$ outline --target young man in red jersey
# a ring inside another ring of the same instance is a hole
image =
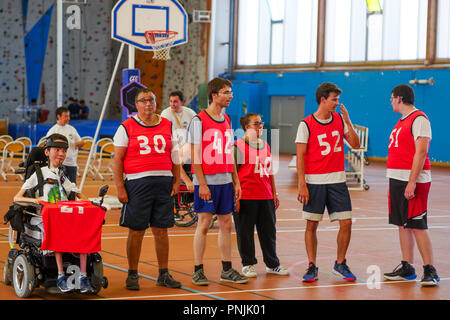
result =
[[[386,280],[413,280],[417,277],[413,266],[414,254],[414,238],[416,242],[423,260],[424,273],[421,282],[422,286],[436,286],[440,280],[434,267],[431,241],[427,229],[427,203],[431,182],[431,167],[428,152],[431,136],[431,126],[428,117],[414,106],[414,91],[409,85],[399,85],[392,90],[391,97],[391,104],[394,112],[400,113],[401,117],[392,131],[389,138],[387,168],[387,176],[389,180],[389,223],[399,227],[399,235],[402,258],[401,264],[392,272],[383,274]]]
[[[181,283],[173,279],[168,270],[169,241],[167,228],[173,227],[174,223],[173,204],[172,196],[178,193],[180,181],[180,166],[176,160],[176,141],[173,141],[172,125],[170,121],[156,114],[156,99],[154,93],[145,88],[137,91],[135,101],[135,105],[138,111],[137,115],[126,120],[120,125],[114,137],[114,144],[115,148],[113,173],[119,200],[123,205],[120,220],[120,225],[129,228],[127,244],[127,254],[129,267],[126,288],[130,290],[139,290],[138,274],[137,270],[143,238],[146,230],[150,225],[154,239],[159,268],[159,276],[156,284],[172,288],[181,288]]]
[[[194,193],[194,210],[198,215],[198,221],[194,239],[194,271],[192,282],[197,285],[208,285],[209,281],[203,271],[203,258],[206,247],[207,232],[213,215],[217,215],[219,224],[219,235],[218,239],[222,262],[222,269],[220,281],[236,283],[247,283],[248,279],[232,268],[231,255],[232,237],[231,239],[232,213],[235,208],[235,200],[239,200],[241,191],[235,164],[233,159],[232,148],[234,137],[231,128],[231,122],[228,115],[223,112],[229,105],[233,96],[232,91],[232,84],[228,79],[216,78],[207,83],[207,92],[210,104],[207,109],[200,112],[192,120],[189,127],[188,141],[191,145],[191,160],[194,176],[193,181],[195,186]]]
[[[334,112],[339,105],[339,98],[342,91],[334,84],[326,82],[320,85],[316,92],[316,100],[319,105],[317,111],[304,119],[299,125],[296,139],[297,149],[298,199],[303,205],[303,218],[307,220],[305,235],[305,242],[309,263],[307,271],[303,277],[303,282],[312,282],[318,279],[318,269],[316,265],[317,245],[317,228],[319,223],[323,218],[324,210],[326,206],[331,221],[339,221],[340,227],[337,238],[337,257],[332,272],[347,281],[355,281],[356,278],[347,265],[345,257],[351,237],[352,213],[351,200],[346,183],[344,149],[343,138],[345,138],[353,148],[359,148],[360,144],[358,136],[352,126],[347,109],[340,103],[342,115]]]

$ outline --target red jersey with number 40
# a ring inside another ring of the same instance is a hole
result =
[[[231,129],[231,123],[228,115],[224,114],[225,121],[221,122],[215,120],[204,110],[197,115],[200,119],[202,124],[202,169],[204,174],[209,175],[223,173],[229,173],[233,172],[233,164],[234,162],[232,152],[232,144],[234,136]]]
[[[270,177],[272,173],[272,161],[269,144],[265,142],[264,148],[260,150],[255,149],[242,139],[238,139],[235,144],[243,156],[243,164],[239,164],[238,174],[242,192],[241,199],[260,200],[273,199],[273,192]]]
[[[411,170],[415,151],[415,141],[412,132],[412,126],[415,119],[420,116],[428,117],[422,112],[417,110],[405,118],[398,121],[391,133],[388,149],[387,169],[394,169]],[[431,167],[428,152],[424,163],[423,170],[430,170]]]
[[[163,171],[172,170],[171,150],[172,132],[172,125],[170,121],[161,117],[160,123],[154,126],[144,126],[138,123],[134,118],[130,118],[122,123],[126,130],[128,135],[129,141],[124,161],[124,173],[127,174],[139,173],[149,171]]]
[[[325,124],[318,122],[311,114],[303,120],[307,124],[309,131],[309,136],[305,158],[305,174],[324,174],[345,171],[343,136],[344,134],[344,125],[341,117],[338,113],[332,112],[332,119],[330,123]]]

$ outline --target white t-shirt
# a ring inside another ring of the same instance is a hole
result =
[[[420,137],[425,137],[431,140],[432,136],[431,127],[430,121],[426,117],[420,116],[414,120],[412,127],[412,133],[415,141]],[[409,181],[410,173],[411,170],[393,169],[387,169],[387,177],[403,181]],[[431,182],[431,170],[422,170],[417,178],[416,183],[426,183]],[[419,109],[414,108],[412,111],[400,119],[408,117],[411,113]]]
[[[52,134],[56,133],[64,135],[68,139],[69,147],[67,151],[66,159],[63,163],[64,165],[73,167],[77,166],[77,155],[78,151],[74,144],[82,140],[78,133],[76,129],[72,126],[68,124],[64,126],[60,126],[59,124],[55,124],[54,126],[50,128],[46,135],[47,137]]]
[[[137,179],[148,176],[173,176],[172,171],[168,170],[160,170],[158,171],[148,171],[132,174],[124,174],[124,178],[130,180]],[[120,125],[117,130],[113,138],[114,146],[121,147],[128,147],[129,139],[128,135],[124,126]],[[172,125],[172,140],[171,145],[172,159],[179,156],[177,155],[178,149],[177,143],[174,132]],[[132,117],[141,125],[146,126],[140,118],[136,115]],[[161,123],[161,116],[157,115],[159,120],[157,124]]]
[[[192,118],[196,116],[196,113],[191,109],[183,106],[180,113],[173,112],[171,107],[166,108],[161,112],[161,116],[167,119],[172,122],[172,126],[176,136],[176,139],[180,145],[184,145],[186,141],[187,137],[187,130]]]

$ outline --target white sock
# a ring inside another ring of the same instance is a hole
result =
[[[58,272],[58,278],[59,278],[65,275],[65,273],[63,272]]]

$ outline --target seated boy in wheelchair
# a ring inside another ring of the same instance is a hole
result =
[[[68,147],[68,140],[64,135],[58,134],[51,134],[47,139],[44,148],[45,155],[48,159],[48,166],[41,167],[42,177],[35,172],[26,180],[18,193],[14,196],[14,202],[24,202],[39,203],[40,200],[52,203],[68,200],[71,194],[75,194],[78,198],[82,198],[80,192],[74,183],[70,182],[64,174],[62,167],[63,161],[65,160]],[[67,292],[71,290],[67,284],[67,278],[64,272],[62,252],[54,252],[58,271],[57,285],[61,292]],[[93,291],[86,273],[87,254],[80,253],[80,291],[83,293]],[[43,232],[42,221],[42,217],[33,217],[30,221],[32,225],[37,225]],[[40,189],[38,194],[29,194],[29,190],[35,190]],[[29,197],[25,197],[28,192]]]

